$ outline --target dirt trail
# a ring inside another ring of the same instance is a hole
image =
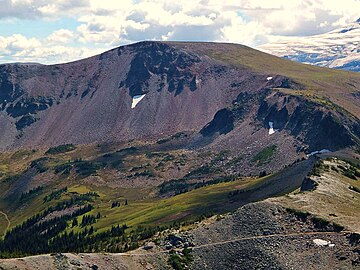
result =
[[[8,224],[7,225],[6,229],[4,231],[3,236],[5,236],[6,232],[7,232],[11,225],[11,223],[10,219],[9,219],[7,214],[4,212],[0,211],[0,214],[4,216]]]
[[[237,238],[229,240],[222,241],[210,243],[205,244],[192,247],[190,248],[193,249],[199,249],[212,246],[216,246],[231,243],[242,241],[261,239],[273,238],[280,237],[293,237],[311,235],[317,236],[320,235],[334,235],[342,233],[342,234],[351,233],[350,231],[334,232],[324,232],[320,231],[322,232],[303,232],[299,233],[279,234],[274,234],[255,236]],[[166,250],[162,251],[155,252],[141,253],[117,253],[113,255],[120,256],[145,256],[161,254],[168,253],[169,251],[170,250]],[[181,249],[172,249],[176,251],[181,251]]]
[[[228,240],[204,244],[191,247],[191,249],[199,249],[213,246],[217,246],[235,242],[260,239],[265,239],[281,237],[290,237],[315,236],[321,236],[352,233],[350,231],[334,232],[326,232],[320,231],[318,232],[302,232],[298,233],[278,234],[274,234],[254,236],[236,238]],[[157,255],[166,254],[170,252],[170,250],[163,250],[159,251],[153,252],[148,252],[144,251],[143,253],[130,252],[124,253],[108,253],[108,255],[116,256],[133,257],[150,256]],[[25,257],[28,258],[34,258],[46,256],[47,255],[36,255],[32,256]],[[175,248],[174,251],[182,251],[182,249]],[[83,255],[86,253],[82,253],[79,255]]]
[[[230,243],[241,241],[251,240],[258,239],[263,239],[279,237],[288,237],[312,235],[335,235],[340,233],[338,232],[301,232],[303,233],[299,233],[279,234],[273,234],[267,235],[255,236],[239,238],[232,239],[219,242],[205,244],[193,247],[191,248],[193,249],[197,249],[211,246],[215,246]],[[341,232],[342,233],[349,233],[351,232],[345,231]]]

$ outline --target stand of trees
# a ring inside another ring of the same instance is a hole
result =
[[[50,213],[55,211],[56,207],[45,210],[42,214],[38,214],[30,218],[20,225],[17,226],[10,231],[6,233],[4,240],[0,241],[0,257],[6,258],[7,257],[30,255],[52,252],[54,248],[51,244],[50,240],[64,231],[67,227],[67,221],[75,217],[85,214],[93,209],[92,205],[89,204],[82,207],[71,214],[60,216],[62,217],[56,217],[49,220],[45,220],[45,217]]]

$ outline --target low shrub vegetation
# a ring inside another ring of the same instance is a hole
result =
[[[71,144],[62,144],[64,145],[55,146],[57,147],[52,147],[47,150],[45,154],[51,154],[51,155],[63,153],[69,152],[76,149],[75,145]]]
[[[251,161],[252,163],[256,163],[257,166],[261,166],[266,164],[270,162],[272,157],[275,153],[277,147],[275,146],[277,145],[272,145],[263,149],[253,157]]]

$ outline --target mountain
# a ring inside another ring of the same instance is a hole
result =
[[[282,37],[277,41],[262,45],[258,47],[260,50],[288,59],[295,61],[319,66],[360,72],[360,44],[359,40],[360,32],[360,17],[356,22],[334,30],[330,32],[318,35],[302,37]]]
[[[236,44],[172,42],[142,42],[117,48],[83,60],[59,65],[19,64],[0,65],[0,233],[0,269],[223,269],[267,269],[329,269],[329,265],[345,269],[356,269],[360,263],[357,257],[359,248],[360,158],[360,73],[301,64]]]
[[[124,142],[135,139],[157,139],[184,131],[197,132],[207,139],[216,133],[238,136],[249,128],[230,133],[240,123],[247,121],[257,120],[258,124],[250,123],[254,128],[259,124],[264,129],[268,129],[268,122],[274,122],[274,129],[287,130],[310,146],[310,151],[325,148],[333,149],[351,145],[359,138],[359,127],[358,118],[360,114],[358,93],[360,78],[358,74],[344,73],[296,64],[238,45],[225,44],[143,42],[121,47],[87,59],[71,63],[50,66],[42,65],[12,64],[0,65],[0,107],[1,127],[0,148],[5,149],[15,149],[21,147],[46,147],[69,143],[82,144],[120,141]],[[314,121],[318,121],[318,133],[315,138],[310,124]],[[223,120],[228,121],[227,127],[220,127]],[[302,117],[311,112],[312,117]],[[310,123],[298,122],[300,118]],[[213,120],[213,125],[204,127]],[[335,127],[328,131],[329,126]]]

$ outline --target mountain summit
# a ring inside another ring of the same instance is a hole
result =
[[[268,128],[271,121],[274,129],[288,131],[290,135],[302,141],[313,150],[344,147],[353,144],[359,136],[359,98],[360,74],[351,74],[298,64],[256,51],[247,47],[233,44],[200,43],[141,42],[127,46],[123,46],[93,57],[75,62],[57,65],[38,65],[14,64],[0,65],[0,149],[15,149],[19,147],[42,147],[68,143],[82,144],[134,140],[157,139],[185,131],[197,134],[196,145],[217,134],[226,134],[230,144],[239,136],[245,136],[251,129]],[[245,125],[236,132],[231,132],[241,125]]]
[[[277,41],[259,46],[260,50],[288,59],[304,63],[333,68],[342,69],[359,72],[360,70],[360,18],[357,21],[346,26],[324,34],[305,37],[284,37]]]

